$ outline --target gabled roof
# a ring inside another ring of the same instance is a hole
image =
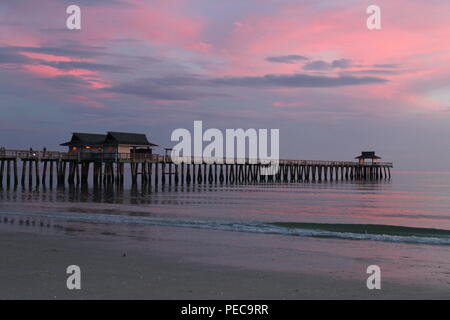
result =
[[[362,151],[360,155],[354,158],[357,159],[381,159],[381,157],[377,156],[374,151]]]
[[[157,146],[157,145],[149,142],[145,134],[132,133],[118,132],[108,132],[105,139],[105,144],[119,144],[135,146],[152,146],[150,147]]]
[[[80,145],[101,145],[104,143],[106,136],[105,134],[82,133],[74,133],[73,132],[71,141],[67,142],[61,144],[61,146]]]

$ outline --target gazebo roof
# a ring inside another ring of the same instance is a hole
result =
[[[377,156],[375,153],[375,151],[362,151],[360,155],[354,158],[357,159],[381,159],[381,157]]]
[[[82,133],[74,133],[73,132],[71,141],[70,141],[60,144],[61,146],[80,145],[102,145],[105,140],[106,136],[105,134]]]
[[[110,144],[110,143],[127,145],[136,146],[147,146],[154,147],[158,145],[149,142],[145,134],[134,133],[116,132],[108,132],[105,139],[105,144]]]
[[[145,134],[134,133],[116,132],[109,132],[106,134],[82,133],[73,133],[70,141],[61,144],[61,146],[81,146],[86,145],[97,146],[101,146],[105,144],[139,146],[151,147],[155,147],[158,145],[149,142]]]

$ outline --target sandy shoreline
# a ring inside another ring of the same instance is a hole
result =
[[[39,227],[33,229],[9,230],[3,225],[0,234],[0,244],[2,256],[0,267],[0,299],[316,299],[320,298],[335,299],[357,298],[362,299],[450,299],[447,280],[426,285],[422,282],[413,282],[390,275],[383,277],[382,290],[367,290],[364,266],[372,262],[341,256],[334,256],[313,248],[324,246],[328,240],[319,243],[315,240],[300,239],[303,249],[298,251],[287,237],[273,236],[270,240],[270,246],[261,244],[261,235],[247,234],[219,231],[156,227],[146,228],[145,233],[137,227],[122,226],[116,230],[107,225],[109,232],[99,232],[107,226],[92,226],[90,232],[83,231],[83,226],[61,228],[56,232],[40,231]],[[80,265],[82,272],[82,289],[70,291],[66,288],[66,267],[72,264]]]

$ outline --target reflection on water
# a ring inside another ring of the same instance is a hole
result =
[[[102,237],[119,239],[128,245],[127,238],[145,245],[165,243],[176,244],[194,236],[214,244],[211,248],[220,248],[224,254],[199,254],[201,258],[216,264],[222,259],[240,266],[246,259],[259,257],[261,251],[269,255],[292,256],[292,266],[327,272],[340,270],[349,277],[363,273],[368,264],[382,265],[383,276],[419,280],[436,287],[448,286],[450,282],[450,262],[448,254],[449,236],[433,234],[422,228],[450,229],[450,173],[396,172],[391,181],[365,182],[334,182],[287,184],[230,185],[198,185],[170,186],[122,188],[114,186],[98,188],[67,187],[63,188],[0,189],[0,231],[10,231]],[[364,224],[417,227],[421,230],[384,227],[378,233],[373,230],[366,234]],[[251,243],[251,249],[238,242],[254,233],[260,252]],[[230,250],[245,248],[246,254],[230,262]],[[167,234],[169,241],[161,241],[161,234]],[[287,260],[277,258],[273,266]],[[279,266],[286,269],[290,263],[283,263]],[[231,240],[231,249],[227,246]]]
[[[47,212],[60,213],[69,212],[113,214],[156,217],[167,219],[179,218],[195,220],[271,222],[275,221],[333,223],[367,223],[450,229],[450,175],[427,173],[400,173],[395,174],[394,179],[375,182],[332,182],[287,184],[229,185],[212,184],[200,185],[156,186],[139,184],[132,188],[125,188],[111,185],[100,188],[69,186],[59,188],[9,189],[0,189],[0,212]]]

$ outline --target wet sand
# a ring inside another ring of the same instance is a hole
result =
[[[323,299],[450,299],[450,282],[445,270],[436,276],[431,273],[433,282],[396,271],[400,266],[400,262],[385,262],[377,256],[378,261],[386,271],[382,278],[382,290],[367,290],[365,267],[374,262],[358,257],[357,244],[341,240],[340,245],[356,252],[353,257],[342,254],[330,254],[330,250],[319,250],[337,241],[252,234],[210,230],[196,230],[183,228],[149,227],[143,229],[133,226],[114,227],[102,225],[81,225],[60,227],[54,232],[42,231],[38,228],[17,228],[13,230],[2,225],[0,233],[1,260],[0,265],[0,299]],[[67,290],[66,285],[66,267],[73,264],[81,267],[81,290]]]

